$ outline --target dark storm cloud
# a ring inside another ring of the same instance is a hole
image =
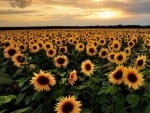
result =
[[[13,14],[23,14],[37,12],[33,10],[26,11],[22,11],[14,10],[16,11],[10,10],[0,10],[0,15],[4,15]]]

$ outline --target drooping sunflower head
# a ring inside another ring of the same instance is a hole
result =
[[[72,85],[74,84],[78,77],[77,75],[77,71],[75,70],[74,70],[70,72],[68,80],[69,84]]]
[[[58,113],[80,113],[81,112],[81,108],[80,108],[82,104],[81,103],[81,102],[76,100],[75,96],[67,96],[69,97],[61,98],[60,101],[56,104],[55,109],[55,111]]]
[[[123,66],[120,65],[116,67],[116,69],[111,72],[108,77],[109,77],[109,82],[113,84],[118,84],[118,85],[122,83],[124,78],[126,68]]]
[[[98,54],[99,54],[99,57],[103,59],[106,58],[107,58],[109,51],[107,48],[101,48],[101,49]]]
[[[97,54],[97,49],[94,45],[90,45],[88,46],[87,44],[86,48],[86,52],[89,56],[93,56]]]
[[[91,76],[95,70],[94,67],[96,66],[91,62],[92,61],[88,59],[88,60],[83,61],[81,64],[81,72],[85,74],[87,76]]]
[[[141,55],[139,56],[138,56],[135,62],[135,67],[138,69],[143,69],[146,63],[146,56],[145,55]]]
[[[32,77],[32,80],[31,78],[30,83],[34,85],[34,89],[38,91],[44,91],[42,90],[49,91],[51,87],[55,85],[56,83],[55,77],[50,73],[45,72],[41,70],[40,71],[39,73],[34,73],[34,77]]]
[[[115,63],[121,65],[119,64],[123,64],[126,60],[126,56],[125,52],[121,51],[117,53],[116,52],[114,59],[115,57]]]
[[[55,57],[54,58],[54,63],[56,67],[61,68],[59,67],[64,67],[65,68],[68,64],[69,63],[68,58],[66,55],[59,55]]]
[[[128,87],[133,89],[134,90],[140,89],[138,88],[144,84],[144,79],[142,74],[140,73],[139,72],[135,67],[128,67],[125,73],[124,82]]]
[[[4,57],[6,58],[10,58],[16,54],[18,52],[19,52],[17,48],[13,46],[9,46],[5,48],[4,51]]]

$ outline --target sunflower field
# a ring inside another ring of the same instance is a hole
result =
[[[150,29],[43,29],[37,30],[6,30],[0,31],[0,113],[150,113],[150,39]]]

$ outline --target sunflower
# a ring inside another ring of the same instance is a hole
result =
[[[93,45],[89,45],[91,46],[86,46],[86,52],[89,56],[93,56],[97,54],[97,48]]]
[[[34,77],[32,77],[31,81],[30,79],[30,84],[33,84],[34,85],[34,89],[38,91],[44,91],[42,90],[49,91],[51,87],[55,85],[56,83],[55,77],[52,77],[54,76],[50,73],[47,73],[41,70],[40,71],[39,73],[34,73]]]
[[[70,96],[66,97],[64,99],[64,97],[60,99],[60,101],[56,104],[55,109],[56,112],[59,113],[80,113],[81,111],[80,106],[81,108],[82,103],[81,105],[81,102],[76,100],[75,96]]]
[[[68,50],[67,46],[60,46],[59,48],[59,52],[60,54],[64,54],[68,53]]]
[[[129,56],[131,52],[131,48],[130,47],[126,47],[124,50],[124,51],[126,54],[126,56]]]
[[[10,58],[14,55],[19,52],[17,48],[13,46],[9,46],[5,48],[4,51],[4,57],[6,58]]]
[[[121,52],[116,53],[114,59],[116,64],[123,64],[126,60],[126,53],[121,51]]]
[[[127,45],[129,45],[127,46],[131,48],[135,46],[135,42],[131,40],[129,41],[128,41]]]
[[[104,46],[106,43],[106,39],[104,38],[100,38],[99,40],[99,44],[100,46]]]
[[[44,42],[43,48],[46,50],[50,48],[53,48],[53,44],[50,42],[46,42],[45,44]]]
[[[91,62],[92,61],[88,59],[88,60],[83,61],[81,64],[81,72],[85,74],[87,76],[91,76],[93,74],[94,70],[94,66],[96,66]]]
[[[112,51],[113,52],[108,53],[107,57],[108,61],[113,62],[115,62],[115,55],[116,53]]]
[[[124,67],[120,65],[118,66],[117,66],[115,70],[110,73],[108,77],[109,77],[109,82],[113,84],[118,84],[118,85],[122,83],[123,81],[124,76],[125,72],[125,67]]]
[[[14,61],[14,65],[18,66],[16,67],[21,67],[24,63],[25,65],[25,59],[24,55],[19,52],[20,53],[16,53],[12,58],[13,63]]]
[[[30,46],[29,48],[31,53],[35,53],[39,51],[40,49],[40,48],[37,43],[35,43],[31,45]]]
[[[75,46],[75,50],[77,50],[79,52],[84,51],[85,47],[86,46],[82,43],[77,43]]]
[[[69,84],[73,85],[77,79],[78,77],[77,76],[77,72],[78,71],[74,70],[70,72],[68,80]]]
[[[117,40],[114,40],[112,44],[114,52],[115,51],[119,51],[121,47],[121,43]]]
[[[144,84],[144,79],[142,74],[138,72],[138,70],[134,67],[128,67],[125,73],[124,82],[129,88],[131,88],[135,90],[140,89],[138,88]]]
[[[60,68],[61,67],[66,67],[67,66],[69,62],[68,61],[68,57],[65,55],[59,55],[55,57],[54,58],[54,62],[55,66]]]
[[[22,43],[19,43],[17,46],[21,52],[22,50],[23,52],[27,50],[27,45]]]
[[[144,55],[140,55],[142,56],[138,56],[135,62],[135,67],[138,69],[143,69],[145,65],[146,61],[146,56]]]
[[[46,50],[46,56],[51,57],[49,58],[53,58],[56,54],[56,49],[54,48],[50,48]]]
[[[107,56],[109,52],[107,48],[102,48],[99,52],[99,57],[103,59],[107,58]]]

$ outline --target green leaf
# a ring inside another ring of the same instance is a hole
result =
[[[19,105],[23,100],[25,96],[25,93],[20,93],[16,98],[16,100],[15,105]]]
[[[145,113],[150,113],[150,105],[147,105],[145,109]]]
[[[41,103],[34,111],[33,113],[42,113],[42,109],[43,107]]]
[[[7,96],[0,96],[0,106],[5,105],[3,104],[8,103],[17,97],[14,95],[9,95]]]
[[[31,112],[32,108],[31,107],[27,107],[25,108],[19,109],[12,112],[10,113],[27,113]]]
[[[92,113],[91,110],[90,110],[86,108],[85,108],[83,109],[82,109],[81,113]]]
[[[6,110],[7,112],[7,109],[3,109],[5,110],[0,111],[0,113],[5,113]]]
[[[12,84],[13,82],[13,80],[7,75],[9,74],[4,73],[0,73],[0,85]]]
[[[126,98],[127,102],[132,106],[130,107],[134,107],[137,106],[140,100],[139,96],[134,94],[128,94]]]

